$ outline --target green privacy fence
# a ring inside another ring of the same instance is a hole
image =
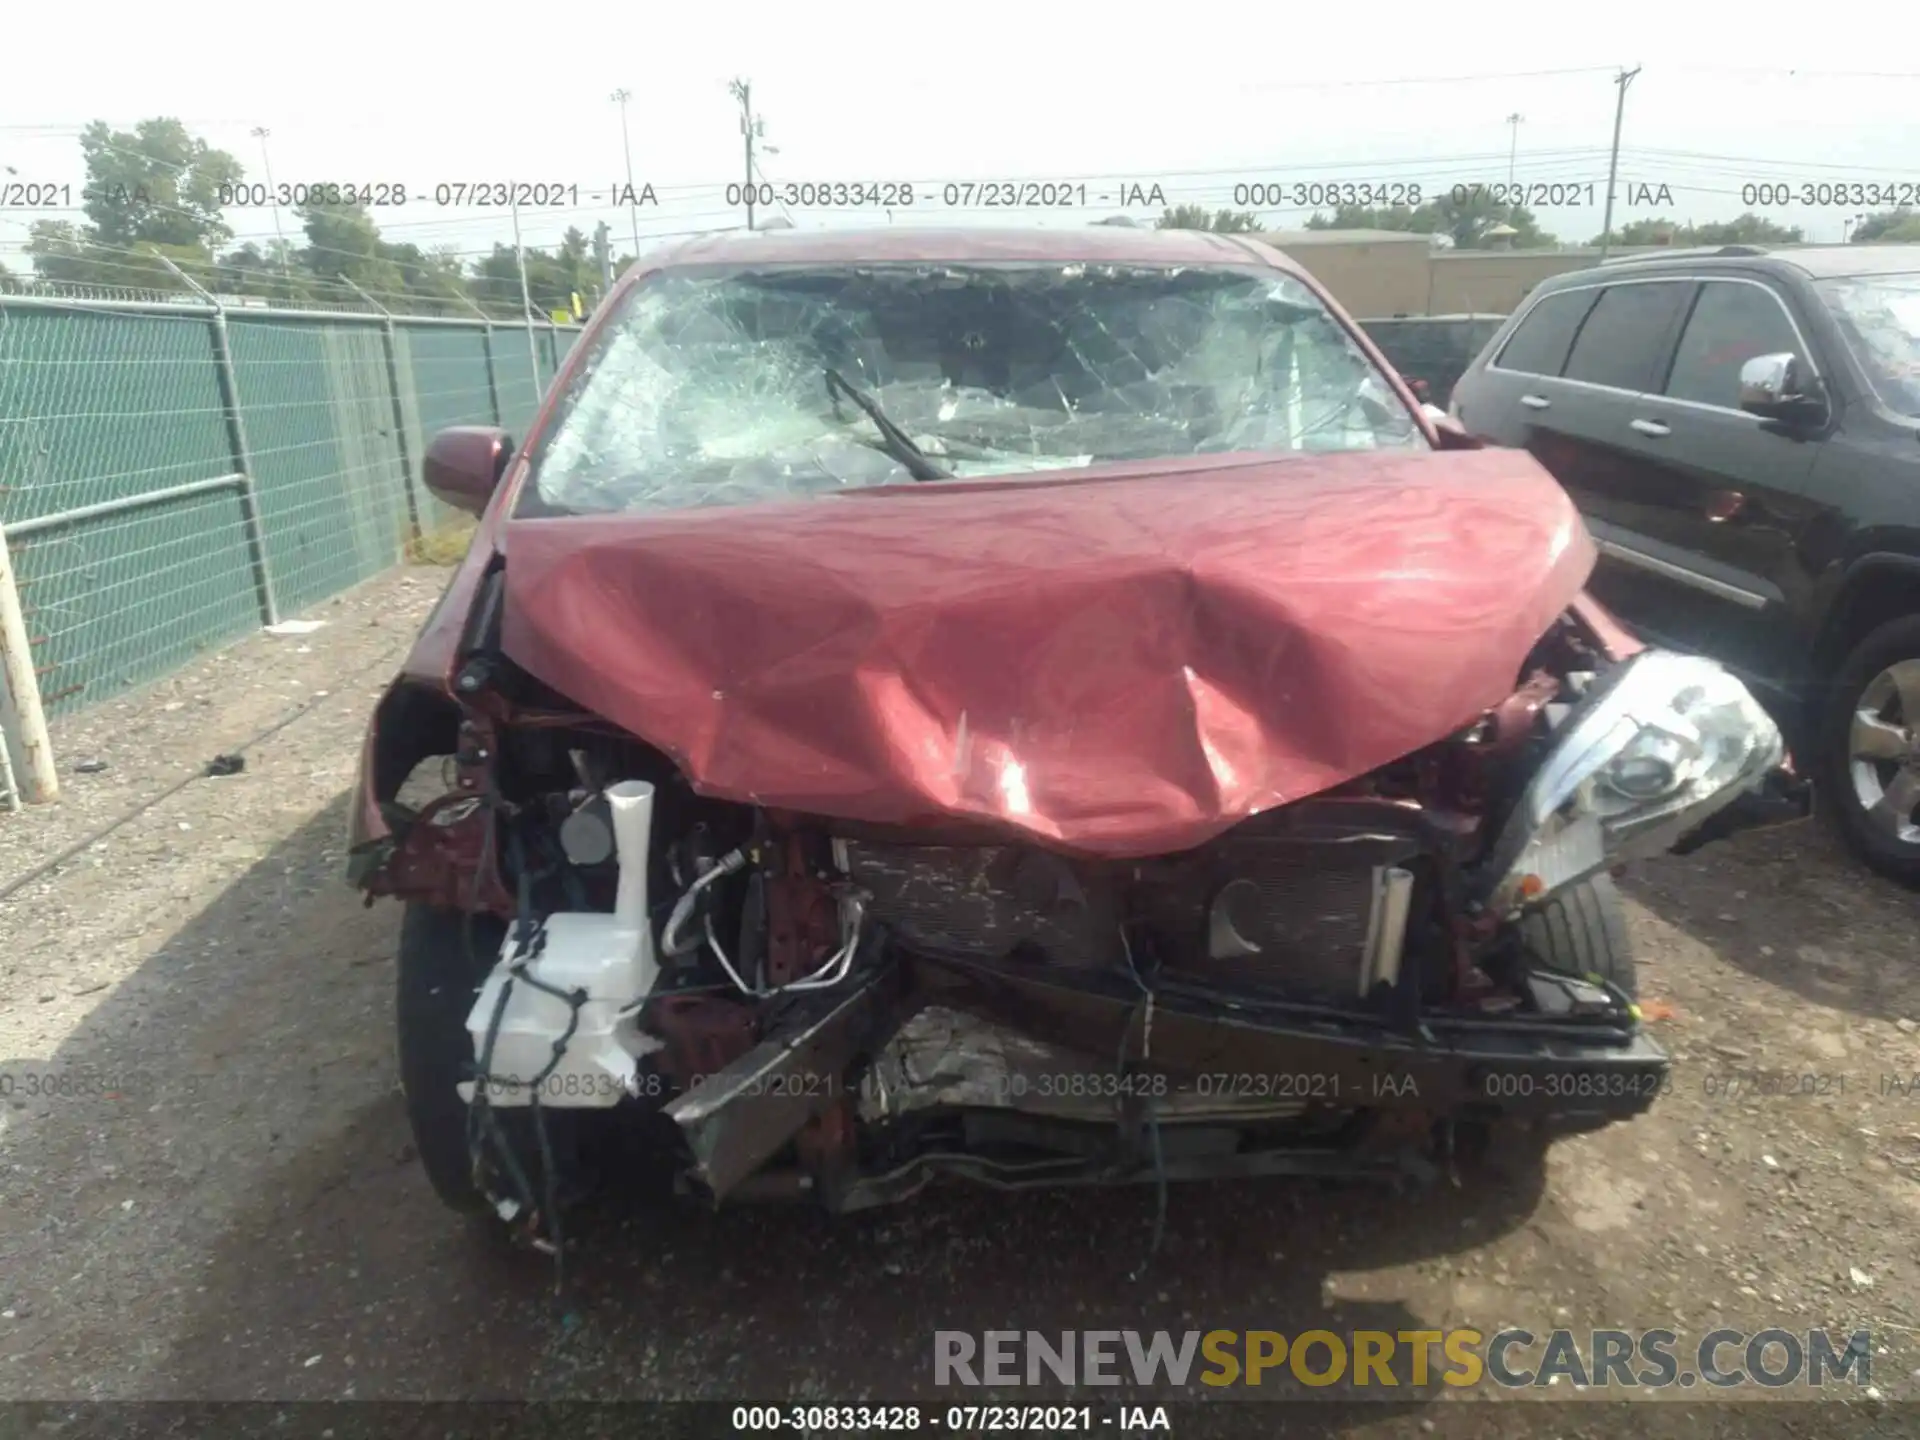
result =
[[[48,715],[71,711],[171,671],[192,657],[339,592],[396,564],[409,540],[456,519],[419,484],[426,440],[445,425],[497,423],[522,436],[577,331],[537,324],[514,323],[332,311],[298,312],[177,300],[106,300],[0,294],[0,516],[42,704]]]

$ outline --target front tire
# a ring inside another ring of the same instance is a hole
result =
[[[1828,687],[1819,733],[1820,776],[1829,814],[1853,852],[1879,873],[1909,885],[1920,885],[1920,664],[1920,616],[1909,616],[1882,625],[1865,636],[1842,662]]]
[[[455,1087],[471,1075],[473,1055],[466,1019],[505,938],[506,926],[494,917],[440,909],[415,902],[407,904],[400,934],[396,1005],[399,1071],[415,1147],[435,1194],[451,1209],[471,1214],[490,1210],[487,1200],[474,1183],[467,1133],[469,1106]]]
[[[1605,981],[1633,1000],[1637,999],[1637,972],[1622,899],[1611,875],[1602,872],[1557,892],[1520,920],[1521,941],[1535,964],[1558,972]],[[1466,1158],[1473,1170],[1501,1177],[1504,1184],[1544,1188],[1546,1153],[1558,1139],[1572,1131],[1538,1119],[1499,1120],[1469,1140]]]
[[[1611,876],[1603,873],[1557,891],[1539,907],[1521,918],[1521,936],[1532,956],[1544,967],[1582,977],[1597,976],[1613,985],[1631,999],[1637,997],[1636,970],[1621,897]]]

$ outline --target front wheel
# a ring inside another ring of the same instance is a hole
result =
[[[1533,961],[1546,969],[1609,983],[1631,1000],[1638,998],[1636,968],[1622,899],[1611,876],[1603,872],[1555,892],[1520,921],[1521,937]],[[1473,1170],[1500,1175],[1505,1183],[1544,1188],[1546,1152],[1566,1130],[1535,1119],[1510,1117],[1463,1138],[1463,1158]]]
[[[1631,999],[1637,996],[1635,965],[1622,900],[1611,876],[1603,873],[1559,890],[1521,920],[1521,933],[1528,949],[1541,966],[1581,977],[1596,976],[1610,983]]]
[[[396,1011],[399,1071],[415,1148],[434,1193],[449,1208],[464,1213],[493,1214],[492,1205],[475,1178],[471,1107],[456,1088],[474,1074],[473,1041],[466,1024],[473,1004],[503,945],[507,926],[496,918],[408,903],[402,924],[398,960]],[[554,1156],[556,1179],[569,1174],[577,1137],[577,1115],[567,1111],[543,1110],[546,1133],[544,1145],[527,1108],[492,1108],[491,1122],[517,1162],[519,1174],[503,1171],[497,1146],[482,1144],[480,1155],[491,1190],[540,1212],[547,1210],[544,1156]]]
[[[1920,885],[1920,722],[1920,616],[1909,616],[1878,627],[1861,640],[1838,668],[1829,687],[1820,729],[1820,767],[1829,813],[1853,851],[1879,873],[1910,885]]]
[[[475,1182],[468,1138],[469,1107],[455,1087],[471,1074],[472,1048],[466,1017],[503,942],[506,928],[497,919],[408,903],[401,927],[397,974],[396,1013],[399,1068],[406,1109],[416,1149],[430,1185],[444,1204],[460,1212],[481,1212],[490,1208]]]

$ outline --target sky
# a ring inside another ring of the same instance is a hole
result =
[[[738,111],[727,82],[747,78],[765,130],[760,177],[777,190],[817,182],[910,184],[916,200],[893,223],[1084,224],[1127,209],[1144,221],[1164,202],[1258,209],[1269,228],[1299,227],[1312,209],[1236,204],[1235,186],[1365,184],[1435,192],[1472,183],[1554,186],[1533,209],[1546,230],[1582,242],[1601,230],[1618,69],[1642,67],[1627,89],[1615,219],[1723,220],[1749,209],[1833,242],[1866,206],[1806,188],[1865,182],[1920,197],[1920,56],[1898,41],[1915,30],[1892,6],[1833,0],[1814,25],[1730,22],[1725,11],[1625,0],[1588,15],[1503,3],[1440,9],[1387,0],[1366,5],[1059,8],[980,1],[963,7],[732,5],[663,8],[578,0],[555,12],[406,7],[353,0],[210,25],[110,0],[88,9],[88,25],[120,43],[92,50],[72,33],[59,6],[19,6],[0,29],[0,53],[73,55],[70,65],[10,65],[0,101],[0,183],[81,184],[78,128],[96,117],[127,128],[145,116],[173,115],[263,178],[261,128],[274,181],[404,184],[409,203],[375,212],[387,238],[481,254],[513,234],[508,211],[435,203],[438,186],[510,181],[548,183],[560,201],[521,210],[522,238],[532,246],[606,219],[621,252],[640,239],[744,224],[724,188],[745,173]],[[1048,209],[949,206],[949,181],[1065,181],[1076,204]],[[0,259],[18,269],[28,224],[57,210],[0,210]],[[621,87],[636,186],[653,186],[655,202],[634,210],[611,201],[624,176]],[[805,227],[888,221],[883,213],[784,206]],[[277,216],[269,207],[227,211],[239,239],[272,240]]]

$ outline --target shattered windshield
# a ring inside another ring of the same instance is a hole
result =
[[[1885,405],[1905,416],[1920,417],[1920,273],[1865,275],[1821,282],[1817,288],[1838,320],[1848,343],[1860,361],[1876,394]]]
[[[1414,418],[1309,288],[1285,274],[1224,269],[1111,266],[909,265],[770,268],[746,273],[664,272],[634,290],[606,328],[535,464],[536,509],[598,513],[747,503],[919,480],[1032,473],[1113,462],[1237,452],[1317,452],[1426,446]]]

